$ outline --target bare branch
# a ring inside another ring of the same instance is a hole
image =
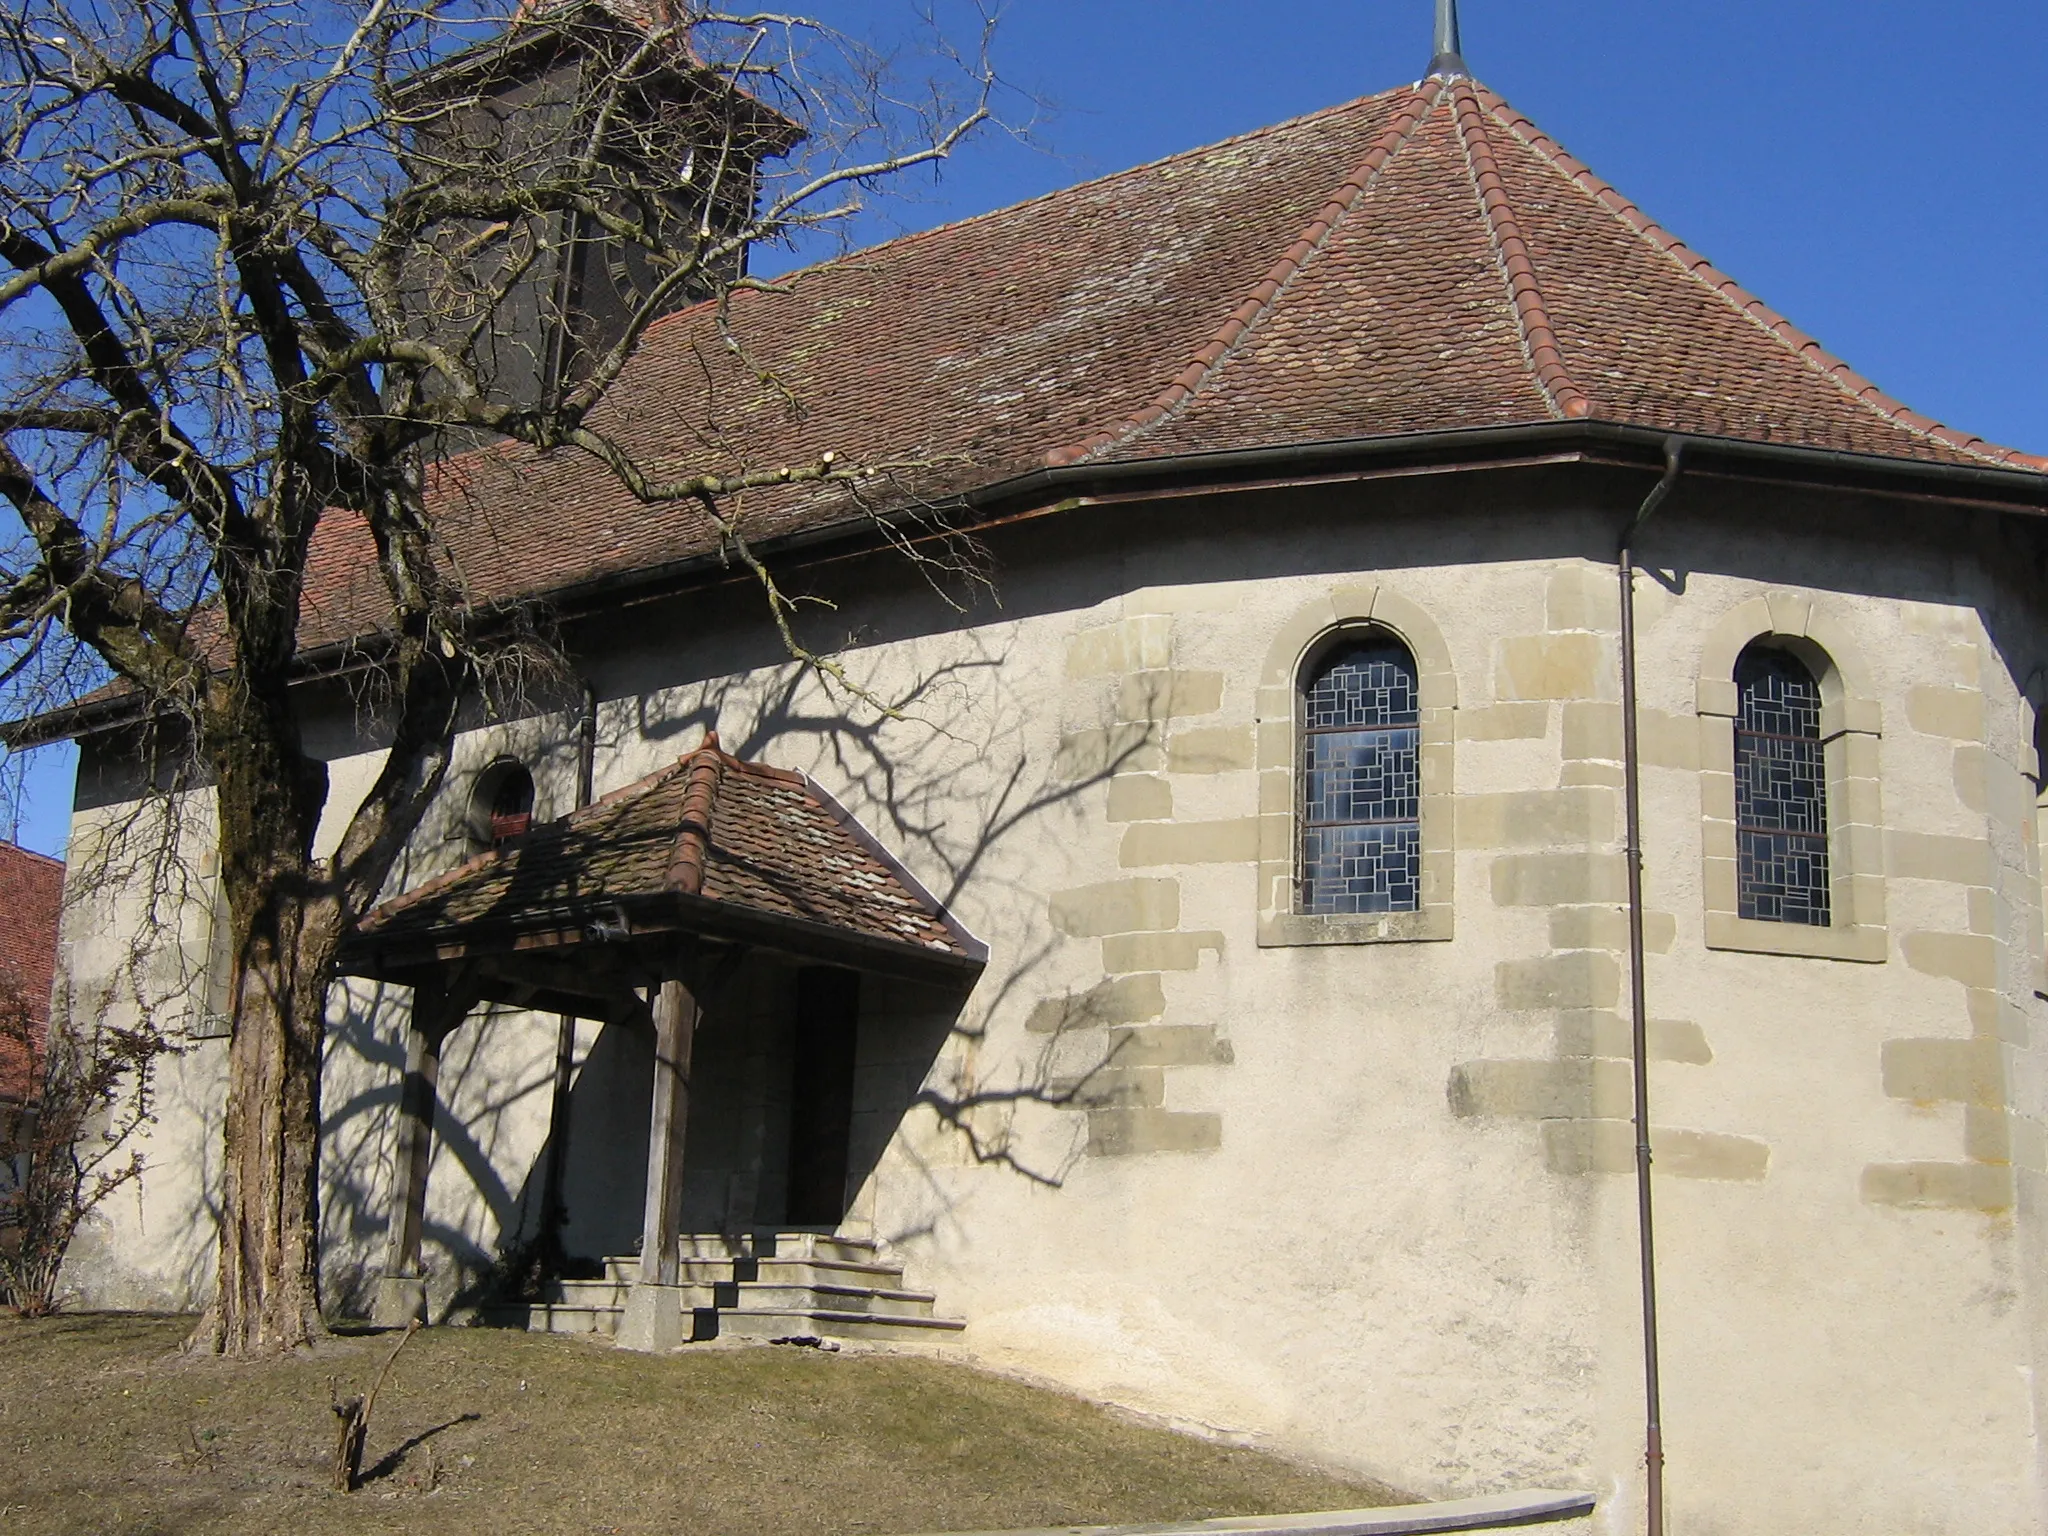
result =
[[[751,379],[801,416],[799,384],[749,357],[725,304],[733,293],[788,294],[790,285],[748,276],[750,251],[845,223],[872,191],[949,157],[991,117],[986,27],[964,58],[934,49],[940,79],[919,79],[813,17],[676,4],[645,25],[609,5],[498,0],[125,0],[16,0],[0,32],[0,492],[17,526],[0,553],[0,682],[20,711],[73,701],[113,679],[134,699],[153,760],[139,795],[182,833],[199,806],[215,839],[233,1032],[223,1168],[222,1291],[201,1342],[232,1351],[297,1343],[318,1327],[311,1184],[326,998],[341,937],[380,894],[446,779],[465,711],[496,708],[504,690],[567,670],[547,632],[544,593],[470,588],[479,550],[434,461],[477,447],[578,457],[625,499],[698,516],[798,667],[881,718],[903,718],[902,703],[873,694],[814,633],[831,600],[764,556],[753,506],[797,498],[876,527],[886,545],[933,583],[977,573],[942,518],[917,510],[915,488],[949,466],[934,459],[810,451],[787,463],[715,419],[698,428],[699,451],[637,451],[624,387],[654,325],[702,303]],[[367,728],[385,753],[361,801],[330,809],[327,767],[308,744],[321,697],[303,685],[309,613],[342,624]],[[373,562],[376,580],[340,608],[326,599]],[[337,847],[316,857],[315,834],[332,809],[343,827]]]

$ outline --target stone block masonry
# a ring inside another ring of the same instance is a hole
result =
[[[1912,973],[1959,985],[1969,1035],[1897,1038],[1883,1043],[1879,1073],[1886,1096],[1921,1107],[1962,1107],[1961,1161],[1872,1162],[1862,1170],[1861,1198],[1875,1205],[2004,1214],[2015,1204],[2013,1167],[2015,1131],[2007,1050],[2026,1043],[2029,1027],[2022,1011],[2006,1002],[2007,991],[2030,985],[2011,976],[2000,913],[2014,895],[2037,911],[2040,897],[2038,868],[2003,869],[1988,824],[1984,838],[1889,831],[1882,841],[1888,877],[1961,892],[1969,931],[1921,930],[1900,935],[1899,954]],[[1994,787],[2013,783],[2014,767],[1987,751],[1987,707],[1979,686],[1976,646],[1959,647],[1967,678],[1950,685],[1922,684],[1907,690],[1905,715],[1912,734],[1950,745],[1955,808],[1972,817],[1993,818]],[[2030,785],[2011,795],[2010,819],[2024,819],[2034,794]]]
[[[1547,605],[1551,633],[1504,640],[1496,650],[1495,702],[1460,727],[1460,739],[1505,740],[1556,734],[1559,788],[1460,796],[1456,812],[1460,852],[1498,850],[1488,862],[1488,890],[1497,909],[1541,909],[1546,916],[1548,952],[1495,962],[1494,1005],[1508,1015],[1548,1014],[1556,1021],[1553,1057],[1468,1060],[1453,1066],[1445,1089],[1448,1108],[1456,1119],[1534,1122],[1538,1152],[1550,1172],[1573,1178],[1632,1174],[1634,1167],[1632,1028],[1624,1013],[1629,937],[1625,867],[1619,845],[1622,725],[1620,706],[1605,697],[1618,610],[1605,573],[1569,566],[1551,580]],[[1722,1131],[1653,1127],[1653,1152],[1661,1175],[1752,1184],[1767,1177],[1772,1151],[1765,1141]],[[1638,717],[1645,768],[1698,772],[1701,728],[1693,717],[1643,710]],[[1652,1061],[1695,1069],[1710,1066],[1715,1055],[1697,1022],[1664,1018],[1650,1021],[1647,1044]],[[1644,914],[1645,951],[1668,954],[1678,943],[1676,915],[1652,909]]]
[[[1219,931],[1182,929],[1181,881],[1177,875],[1136,875],[1053,893],[1047,907],[1053,930],[1069,938],[1100,940],[1104,980],[1083,992],[1038,1000],[1026,1020],[1027,1031],[1081,1043],[1082,1068],[1055,1082],[1056,1097],[1087,1118],[1086,1155],[1102,1157],[1209,1151],[1222,1145],[1221,1116],[1169,1108],[1174,1075],[1184,1069],[1229,1067],[1235,1054],[1212,1022],[1160,1021],[1169,1007],[1167,977],[1198,972],[1205,956],[1221,957],[1225,939]],[[1175,820],[1174,776],[1229,774],[1253,767],[1256,735],[1249,723],[1181,723],[1215,714],[1225,702],[1225,675],[1176,666],[1172,615],[1144,614],[1081,632],[1068,642],[1066,675],[1094,693],[1077,701],[1085,708],[1112,708],[1118,723],[1070,732],[1062,738],[1054,765],[1056,779],[1107,778],[1105,825],[1123,827],[1115,849],[1122,868],[1151,869],[1252,861],[1258,853],[1258,820]]]

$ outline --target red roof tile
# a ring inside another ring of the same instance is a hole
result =
[[[1132,422],[1089,443],[1095,455],[1127,461],[1176,452],[1421,430],[1506,425],[1571,416],[1671,431],[1925,461],[2044,470],[2048,461],[1996,447],[1921,418],[1870,386],[1643,216],[1492,92],[1462,80],[1429,80],[1412,93],[1424,112],[1419,128],[1381,168],[1315,260],[1271,298],[1240,344],[1218,359],[1167,422]],[[1483,279],[1473,254],[1483,241]]]
[[[49,1013],[56,959],[64,873],[62,862],[0,841],[0,970],[5,988],[17,988],[28,1013],[30,1039],[26,1048],[8,1031],[0,1031],[0,1101],[23,1102],[35,1096],[40,1079],[41,1054]]]
[[[978,949],[838,805],[802,775],[733,758],[709,738],[705,745],[658,772],[556,821],[538,827],[374,909],[359,926],[366,941],[404,942],[483,924],[511,924],[606,911],[612,904],[666,896],[696,897],[740,912],[809,923],[850,935],[962,960],[979,960]]]
[[[992,484],[1042,466],[1543,422],[1567,418],[1941,464],[2048,470],[2048,462],[1937,425],[1881,393],[1658,227],[1491,91],[1463,80],[1429,79],[849,256],[730,299],[729,341],[706,306],[658,322],[595,420],[656,476],[760,472],[822,459],[872,469],[860,502],[869,509]],[[583,455],[503,445],[450,458],[435,474],[436,520],[475,599],[537,594],[717,552],[716,531],[692,501],[643,506]],[[387,610],[360,522],[338,514],[322,522],[312,551],[302,643],[311,646],[372,631]],[[782,486],[727,502],[754,541],[858,517],[846,489]]]

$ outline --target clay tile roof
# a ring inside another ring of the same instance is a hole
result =
[[[732,914],[796,922],[961,962],[980,962],[983,952],[838,804],[801,774],[740,760],[720,750],[714,736],[675,763],[556,821],[544,824],[376,908],[358,927],[365,941],[422,939],[470,926],[605,916],[618,905],[673,898],[714,904]]]
[[[862,499],[869,509],[992,484],[1041,467],[1576,419],[1928,463],[2043,471],[2048,462],[1939,425],[1886,396],[1676,240],[1491,91],[1468,80],[1432,78],[843,258],[730,298],[730,346],[709,306],[682,312],[655,325],[598,419],[656,474],[756,472],[835,458],[875,470]],[[451,458],[436,473],[436,514],[476,598],[533,595],[716,552],[715,533],[691,502],[641,506],[586,457],[500,446]],[[331,516],[318,531],[303,639],[309,646],[373,628],[384,604],[359,524]],[[858,517],[844,491],[780,487],[749,493],[740,506],[755,541]]]
[[[1406,95],[1406,108],[1348,184],[1341,211],[1309,230],[1314,251],[1276,267],[1262,291],[1203,348],[1198,376],[1178,379],[1138,413],[1063,450],[1063,456],[1133,459],[1175,452],[1578,417],[1676,432],[1933,462],[2048,470],[2048,462],[1941,426],[1883,394],[1673,238],[1487,88],[1459,79],[1428,81]]]
[[[30,1037],[26,1047],[9,1031],[0,1029],[0,1102],[23,1102],[35,1097],[39,1085],[42,1043],[48,1021],[57,950],[64,870],[61,862],[0,841],[0,987],[17,992],[27,1011]]]

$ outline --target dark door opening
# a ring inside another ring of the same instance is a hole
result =
[[[797,972],[786,1219],[791,1226],[836,1226],[845,1215],[859,1008],[859,973],[838,968],[810,967]]]

